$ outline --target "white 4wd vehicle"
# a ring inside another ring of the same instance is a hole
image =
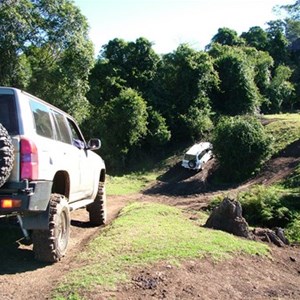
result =
[[[211,159],[213,155],[212,150],[213,148],[211,143],[207,142],[200,142],[202,143],[195,144],[186,152],[183,158],[182,163],[182,167],[194,170],[199,170],[203,169],[204,164]]]
[[[35,258],[41,261],[56,262],[64,256],[67,249],[70,230],[70,211],[85,206],[89,212],[90,222],[95,225],[104,225],[106,220],[105,165],[101,157],[92,151],[100,148],[100,139],[91,139],[87,144],[80,130],[73,118],[57,108],[25,92],[14,88],[0,87],[0,216],[17,216],[25,236],[32,239]]]

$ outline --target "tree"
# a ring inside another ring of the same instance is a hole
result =
[[[263,51],[259,51],[255,48],[251,47],[244,47],[241,49],[247,56],[247,60],[254,72],[254,81],[259,91],[260,97],[261,99],[259,105],[260,108],[267,102],[269,101],[268,96],[269,98],[269,87],[271,82],[273,70],[274,62],[273,58],[269,54],[268,52]]]
[[[29,1],[25,0],[21,0],[18,2],[7,0],[3,0],[0,5],[0,33],[1,31],[0,40],[0,85],[7,86],[18,86],[22,88],[27,86],[31,76],[31,71],[26,57],[23,52],[25,42],[32,37],[33,34],[31,33],[33,29],[30,23],[31,21],[31,13],[32,9]]]
[[[80,123],[88,114],[88,103],[85,97],[88,87],[87,81],[89,72],[93,64],[93,46],[88,37],[88,26],[85,18],[70,0],[20,0],[16,1],[4,0],[0,8],[0,17],[1,41],[0,52],[1,56],[0,67],[0,83],[26,89],[30,92],[62,108],[75,116]]]
[[[255,82],[255,69],[252,61],[248,57],[246,53],[241,49],[237,47],[233,47],[214,45],[210,52],[215,58],[215,68],[218,73],[220,82],[219,89],[215,91],[212,98],[213,100],[213,108],[222,114],[235,115],[257,112],[260,106],[261,96]]]
[[[272,21],[268,22],[267,34],[268,38],[268,43],[266,49],[272,57],[274,59],[275,65],[276,66],[287,63],[288,61],[288,41],[285,35],[285,26],[284,22],[280,20],[275,20],[277,21]]]
[[[191,132],[187,127],[189,123],[186,121],[190,107],[194,107],[200,110],[205,109],[205,112],[208,112],[209,103],[205,104],[205,108],[202,104],[207,102],[200,100],[209,98],[209,94],[218,82],[218,78],[213,66],[212,59],[207,53],[200,51],[196,51],[192,49],[187,45],[183,44],[178,47],[174,52],[164,55],[158,69],[156,77],[153,84],[153,88],[151,98],[151,104],[155,110],[159,111],[166,120],[172,134],[173,139],[192,139]],[[199,128],[199,133],[201,132],[201,128]],[[189,116],[194,118],[197,116]]]
[[[122,88],[131,88],[140,92],[144,98],[147,98],[152,81],[156,73],[159,57],[152,48],[151,42],[144,38],[139,38],[134,42],[127,42],[121,39],[116,38],[116,39],[109,41],[108,44],[104,45],[97,60],[96,64],[91,74],[90,79],[91,89],[88,95],[89,100],[96,105],[100,105],[118,96]]]
[[[298,0],[296,0],[294,4],[285,5],[281,6],[281,9],[283,9],[287,11],[289,15],[290,18],[294,20],[300,20],[300,1]]]
[[[216,43],[223,45],[232,46],[240,46],[244,44],[244,40],[238,36],[237,32],[235,30],[225,27],[218,29],[218,33],[216,35],[215,34],[211,40],[211,44],[207,46],[207,49],[210,49],[213,44]]]
[[[296,0],[294,4],[286,5],[279,7],[287,13],[287,17],[285,17],[285,24],[286,36],[290,43],[290,47],[289,49],[291,53],[291,62],[289,65],[294,71],[291,79],[294,84],[296,92],[296,102],[298,102],[298,107],[299,109],[300,97],[300,83],[299,85],[300,79],[300,46],[299,48],[300,42],[300,0]]]
[[[270,136],[265,132],[264,128],[256,118],[247,116],[238,116],[234,117],[225,117],[220,120],[215,129],[213,138],[214,152],[220,163],[220,171],[224,180],[242,181],[258,170],[263,163],[268,158],[271,153],[271,147],[272,141]]]
[[[249,29],[248,32],[244,32],[241,34],[241,38],[243,38],[248,46],[256,48],[258,50],[263,50],[263,52],[266,48],[268,41],[267,33],[262,28],[258,26],[254,26]]]
[[[152,149],[166,144],[170,139],[171,137],[171,133],[167,126],[165,118],[158,112],[154,110],[153,110],[152,106],[147,108],[148,114],[148,118],[147,135],[145,141],[146,147],[149,149],[148,147],[152,148]]]
[[[103,140],[103,151],[109,165],[117,169],[121,169],[125,167],[126,156],[133,147],[136,147],[141,144],[142,139],[147,135],[147,120],[148,114],[145,100],[134,90],[129,88],[121,91],[120,95],[114,99],[106,103],[101,110],[100,121],[98,125],[100,130],[100,135]]]
[[[198,103],[189,107],[187,113],[181,116],[182,119],[185,125],[186,130],[187,130],[186,134],[191,137],[192,141],[198,141],[202,138],[206,136],[212,131],[213,127],[212,117],[213,113],[211,109],[210,102],[208,98],[199,99]]]
[[[289,109],[293,109],[293,105],[295,101],[295,89],[293,85],[289,80],[292,74],[292,70],[286,66],[281,65],[276,68],[274,76],[268,90],[270,102],[268,108],[268,112],[275,113],[279,113],[284,109],[282,108]]]

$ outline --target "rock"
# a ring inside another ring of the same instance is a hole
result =
[[[220,203],[220,205],[214,209],[204,226],[205,227],[216,229],[228,232],[241,237],[250,238],[248,223],[246,221],[242,216],[242,209],[241,204],[237,201],[231,199],[227,197]]]
[[[275,233],[285,245],[288,245],[289,243],[288,239],[285,237],[284,230],[281,228],[280,227],[276,227],[275,229]]]
[[[253,234],[261,240],[270,243],[272,243],[278,246],[279,247],[284,247],[284,246],[289,244],[289,242],[287,238],[286,238],[284,234],[284,230],[281,228],[275,228],[275,230],[273,230],[266,228],[256,228],[253,230]]]

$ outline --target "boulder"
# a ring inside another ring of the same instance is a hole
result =
[[[206,227],[224,231],[239,236],[247,238],[251,237],[248,224],[242,215],[242,209],[241,204],[237,201],[231,199],[227,197],[220,203],[220,205],[213,210],[204,227]]]

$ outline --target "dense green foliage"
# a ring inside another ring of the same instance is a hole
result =
[[[152,47],[152,43],[143,37],[128,42],[116,37],[103,46],[95,61],[92,44],[88,37],[88,25],[86,19],[71,0],[2,0],[0,6],[0,85],[13,86],[24,89],[69,112],[83,125],[84,133],[89,136],[99,136],[103,141],[102,155],[109,163],[110,171],[122,170],[124,173],[134,161],[145,159],[145,154],[157,156],[176,144],[186,142],[193,142],[206,139],[210,136],[220,116],[266,113],[278,113],[300,109],[300,5],[298,0],[293,5],[280,6],[279,11],[285,12],[284,18],[269,22],[266,29],[255,26],[239,36],[235,30],[226,27],[220,28],[204,51],[198,51],[185,44],[179,45],[174,52],[161,55],[156,54]]]
[[[13,86],[24,89],[58,106],[72,114],[80,122],[84,119],[89,117],[89,104],[85,96],[88,89],[88,75],[93,65],[93,46],[88,37],[88,26],[85,18],[70,0],[51,0],[47,1],[39,0],[22,0],[18,1],[2,0],[0,6],[0,58],[0,85]]]
[[[104,137],[103,140],[104,145],[103,149],[109,161],[114,158],[116,158],[114,161],[120,165],[114,167],[116,168],[120,167],[124,168],[125,160],[126,156],[131,149],[139,144],[141,140],[147,133],[147,119],[148,115],[145,101],[143,99],[137,92],[131,89],[127,89],[120,92],[119,96],[108,102],[106,102],[101,111],[100,117],[102,121],[99,125],[100,135]],[[114,147],[107,148],[108,145],[114,145]]]
[[[252,224],[269,227],[274,227],[276,226],[285,227],[292,218],[292,214],[290,209],[285,203],[283,195],[274,187],[257,186],[252,188],[248,191],[240,193],[237,199],[241,202],[243,209],[243,213],[246,219]]]
[[[220,120],[214,131],[213,146],[214,144],[214,152],[219,160],[220,164],[220,170],[224,179],[229,180],[241,181],[246,178],[259,168],[264,161],[268,158],[271,152],[271,137],[265,131],[262,125],[256,118],[247,116],[245,117],[238,116],[236,117],[225,117]]]

